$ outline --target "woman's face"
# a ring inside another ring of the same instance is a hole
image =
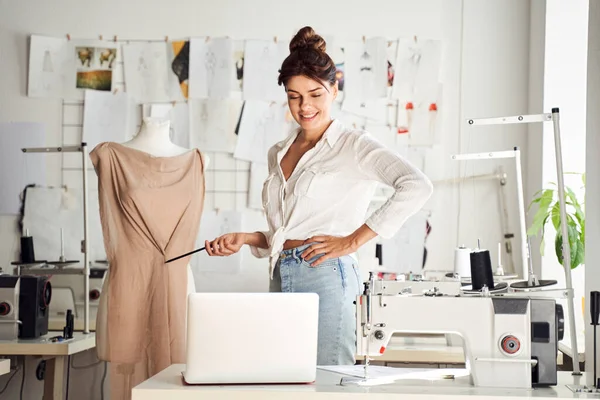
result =
[[[331,122],[331,107],[337,95],[337,84],[331,85],[327,82],[318,82],[310,78],[303,76],[294,76],[288,81],[286,89],[290,111],[293,117],[303,130],[312,130],[317,129]]]

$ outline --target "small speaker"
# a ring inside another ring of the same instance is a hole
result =
[[[21,322],[19,329],[19,338],[28,339],[34,339],[39,337],[48,333],[49,306],[52,295],[52,286],[47,276],[32,276],[22,275],[20,281],[19,318]]]

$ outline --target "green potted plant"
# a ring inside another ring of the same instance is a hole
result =
[[[538,204],[538,208],[532,223],[527,232],[527,236],[537,236],[540,232],[542,240],[540,248],[540,252],[542,256],[544,255],[545,229],[547,223],[551,222],[557,233],[554,239],[554,243],[555,253],[558,261],[563,267],[562,248],[562,235],[559,203],[558,194],[558,187],[555,182],[550,182],[551,188],[543,189],[537,192],[530,204],[528,210],[535,204]],[[584,202],[579,202],[573,190],[565,185],[566,215],[567,213],[567,230],[569,238],[571,261],[571,270],[584,263],[585,255],[585,221]],[[576,175],[581,175],[583,186],[585,189],[585,173]]]

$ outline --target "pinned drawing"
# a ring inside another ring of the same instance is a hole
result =
[[[410,217],[403,225],[401,229],[390,239],[382,239],[382,243],[383,265],[387,272],[400,273],[408,273],[419,274],[424,267],[425,243],[427,235],[429,212],[424,210]]]
[[[144,103],[154,103],[167,102],[173,100],[177,100],[182,95],[180,89],[176,86],[172,91],[170,77],[175,75],[169,73],[168,68],[167,43],[153,42],[155,43],[130,43],[123,46],[123,51],[125,75],[125,79],[127,83],[127,91],[137,102]]]
[[[437,88],[436,96],[420,99],[417,98],[413,101],[400,101],[398,106],[396,126],[398,136],[406,135],[408,138],[408,143],[413,146],[432,146],[439,142],[441,124],[439,120],[440,116],[440,104],[442,96],[442,85],[438,85]],[[434,93],[430,89],[427,93]]]
[[[267,155],[269,148],[286,137],[289,132],[285,130],[287,126],[285,119],[286,107],[280,104],[258,101],[245,101],[234,157],[242,160],[265,164],[267,163]]]
[[[67,66],[69,58],[67,50],[67,38],[56,38],[33,35],[31,37],[29,60],[28,81],[28,96],[33,97],[40,97],[61,98],[63,95],[63,91],[65,83],[65,77],[68,72]]]
[[[250,176],[248,196],[248,208],[259,210],[262,210],[263,208],[262,192],[264,183],[268,176],[268,165],[259,163],[251,163],[250,172]]]
[[[205,99],[201,100],[194,99],[190,103],[190,146],[206,151],[233,153],[236,147],[237,137],[235,130],[242,105],[241,101],[232,99],[214,100]]]
[[[108,46],[103,48],[91,46],[75,46],[76,80],[76,89],[90,89],[100,91],[110,92],[113,87],[113,70],[117,54],[117,48]]]
[[[245,44],[243,40],[235,40],[233,44],[233,56],[234,72],[232,75],[232,92],[235,98],[242,98],[243,85],[244,67],[245,58],[244,49]]]
[[[129,133],[129,97],[127,93],[119,92],[114,94],[110,92],[101,92],[90,90],[85,90],[83,126],[83,140],[87,143],[89,152],[98,144],[105,141],[122,142],[126,140]]]
[[[284,89],[278,85],[277,80],[278,72],[284,59],[289,55],[288,43],[263,40],[247,40],[245,46],[244,76],[243,85],[243,96],[244,100],[253,100],[282,102],[286,101],[286,95]]]
[[[393,84],[393,97],[401,100],[412,99],[416,97],[423,98],[435,96],[437,90],[437,86],[440,82],[441,50],[441,41],[437,40],[431,40],[419,39],[415,38],[404,38],[399,40],[397,53],[395,73],[396,78]]]
[[[383,98],[387,97],[388,74],[387,53],[387,40],[383,38],[372,38],[358,43],[353,43],[344,48],[345,60],[345,93],[344,98],[353,101],[359,101],[364,102]]]
[[[183,96],[187,99],[189,96],[189,76],[190,54],[190,41],[173,41],[171,44],[174,55],[171,65],[172,72],[176,75]]]
[[[201,99],[211,98],[214,99],[221,99],[228,98],[232,90],[232,84],[231,77],[234,72],[233,45],[233,40],[228,38],[192,38],[190,44],[190,98]]]

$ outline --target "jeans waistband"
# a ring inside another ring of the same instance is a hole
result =
[[[297,260],[302,259],[301,254],[301,253],[311,245],[314,243],[308,243],[310,244],[305,244],[301,246],[286,250],[281,250],[279,258],[282,259],[289,258],[293,258]]]

